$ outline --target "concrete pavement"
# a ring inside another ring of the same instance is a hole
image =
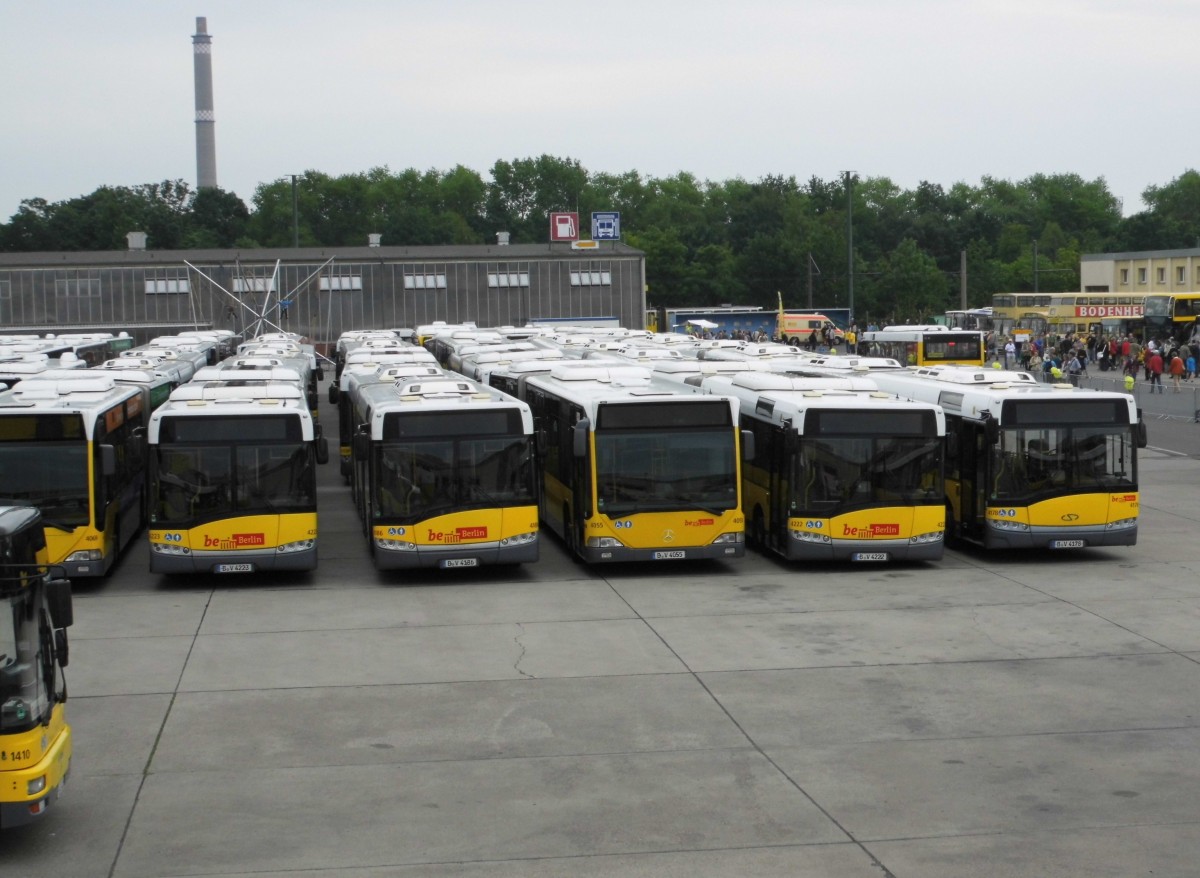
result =
[[[1148,449],[1141,454],[1142,523],[1137,547],[1067,554],[1003,555],[951,551],[941,564],[868,567],[790,565],[750,552],[744,560],[687,566],[583,567],[547,540],[539,563],[519,569],[383,575],[373,569],[335,462],[325,467],[320,495],[321,567],[310,577],[167,579],[149,575],[141,541],[108,582],[77,587],[67,708],[77,736],[73,772],[66,798],[38,826],[0,836],[0,875],[134,878],[201,875],[351,878],[451,876],[833,876],[837,878],[1197,875],[1200,718],[1200,462]]]

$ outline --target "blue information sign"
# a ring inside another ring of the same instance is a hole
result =
[[[621,236],[620,229],[620,213],[613,211],[607,212],[592,212],[591,217],[591,236],[593,240],[620,240]]]

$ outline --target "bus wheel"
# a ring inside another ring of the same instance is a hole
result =
[[[336,383],[331,383],[328,389],[328,399],[331,404],[335,404],[338,402],[339,388]]]
[[[959,546],[961,542],[958,525],[954,517],[952,507],[948,503],[945,508],[945,523],[944,540],[947,547],[954,547]]]
[[[752,546],[761,551],[766,549],[765,529],[764,516],[761,507],[756,507],[752,518],[749,539]]]
[[[569,507],[564,506],[562,511],[563,519],[563,530],[568,551],[574,561],[578,563],[582,561],[580,550],[580,542],[577,530],[572,524]]]

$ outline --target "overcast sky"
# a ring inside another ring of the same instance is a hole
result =
[[[196,178],[192,34],[201,15],[212,34],[218,183],[250,204],[256,185],[310,169],[337,176],[378,167],[446,170],[460,164],[488,177],[493,162],[547,155],[578,159],[588,171],[667,176],[683,171],[713,181],[779,175],[830,180],[847,170],[912,188],[920,182],[978,184],[984,175],[1016,181],[1036,173],[1076,173],[1089,180],[1103,177],[1128,214],[1142,210],[1141,192],[1200,164],[1200,119],[1196,97],[1200,0],[618,0],[591,3],[451,0],[195,0],[64,0],[54,3],[0,2],[0,65],[5,125],[0,130],[0,221],[7,221],[25,197],[66,200],[105,186]]]

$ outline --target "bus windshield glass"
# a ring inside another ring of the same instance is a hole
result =
[[[374,463],[377,475],[375,503],[381,518],[398,523],[413,523],[453,510],[535,505],[535,474],[532,465],[532,439],[521,434],[451,438],[447,437],[382,442],[376,447]]]
[[[38,507],[48,525],[74,527],[86,525],[90,522],[87,455],[88,447],[84,440],[63,442],[34,442],[0,441],[0,505],[30,505]]]
[[[312,511],[315,507],[315,475],[312,446],[302,442],[257,442],[233,446],[175,444],[158,446],[155,467],[156,521],[175,525],[240,515]]]
[[[737,472],[733,428],[729,427],[670,430],[655,429],[599,430],[595,433],[598,509],[610,517],[616,518],[639,512],[699,509],[717,514],[737,507]]]
[[[38,609],[33,600],[41,592],[33,588],[28,588],[5,599],[0,599],[0,733],[9,733],[27,730],[42,721],[50,706],[44,679]]]
[[[806,436],[801,443],[801,453],[793,458],[791,514],[811,514],[827,517],[855,509],[901,502],[938,504],[942,503],[943,441],[932,433],[894,436],[822,431],[814,436]]]
[[[1132,491],[1137,489],[1136,457],[1131,429],[1094,426],[1058,427],[1057,426],[1001,429],[999,442],[991,448],[989,501],[1017,505],[1028,498],[1069,490]]]

